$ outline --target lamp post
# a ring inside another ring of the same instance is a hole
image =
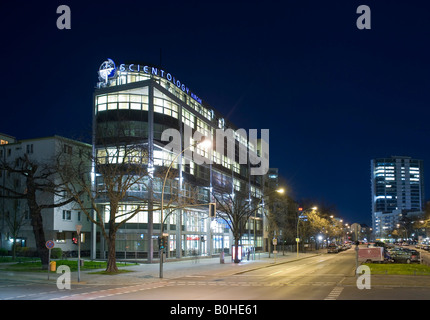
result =
[[[297,258],[299,255],[299,240],[300,242],[299,233],[299,227],[300,215],[299,217],[300,212],[303,213],[310,210],[316,210],[318,209],[316,206],[305,210],[302,209],[304,208],[299,208],[297,218],[297,235],[296,240],[297,254]]]
[[[256,242],[256,223],[257,213],[258,209],[255,210],[254,219],[254,246],[253,259],[255,260]],[[275,192],[282,194],[286,191],[282,188],[280,188],[275,190],[274,190],[268,193],[266,196],[268,196]],[[258,202],[256,207],[258,208],[258,207],[261,203],[263,201],[264,195]]]
[[[211,145],[211,141],[206,139],[205,140],[199,143],[193,144],[195,145],[190,145],[175,156],[175,157],[171,162],[165,175],[162,188],[161,199],[161,207],[160,222],[161,220],[160,233],[161,237],[163,237],[163,233],[164,221],[163,217],[164,197],[164,191],[167,178],[169,172],[172,166],[180,155],[190,148],[199,145],[208,147]],[[160,263],[159,278],[163,278],[163,261],[164,249],[163,246],[160,250]]]

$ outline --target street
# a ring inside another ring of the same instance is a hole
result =
[[[105,276],[113,279],[104,283],[74,282],[70,290],[58,290],[54,281],[29,281],[24,278],[0,277],[0,300],[7,300],[252,300],[393,300],[397,299],[406,300],[430,299],[430,289],[428,277],[410,276],[397,276],[373,275],[370,289],[358,289],[356,284],[355,267],[355,249],[350,249],[336,254],[321,253],[307,256],[298,260],[290,253],[291,259],[278,259],[276,263],[273,259],[268,263],[257,264],[252,262],[239,266],[214,264],[206,265],[187,261],[183,263],[184,268],[190,272],[177,273],[175,277],[160,278],[154,277],[142,280],[142,276],[131,284],[133,278],[129,277],[127,281],[122,283],[120,276]],[[166,265],[173,268],[174,264]]]

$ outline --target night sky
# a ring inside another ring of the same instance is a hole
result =
[[[109,57],[118,64],[131,60],[152,64],[160,64],[241,129],[270,129],[270,167],[276,167],[287,182],[287,191],[297,199],[309,198],[335,205],[345,221],[371,224],[370,163],[371,158],[401,155],[424,159],[426,166],[430,161],[429,135],[430,39],[430,4],[426,1],[218,1],[64,1],[2,1],[0,5],[1,59],[1,100],[0,132],[22,139],[59,135],[77,139],[88,136],[91,129],[92,97],[100,64]],[[371,12],[371,30],[359,30],[356,25],[358,5],[369,5]],[[71,8],[71,30],[57,30],[57,7],[64,4]],[[425,181],[430,181],[428,168]]]

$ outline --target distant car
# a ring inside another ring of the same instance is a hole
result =
[[[327,253],[338,253],[339,251],[339,247],[334,243],[332,243],[328,245],[327,249]]]
[[[421,245],[421,249],[429,251],[428,250],[430,249],[430,245],[426,242],[423,242]]]

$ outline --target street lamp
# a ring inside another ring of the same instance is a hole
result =
[[[297,235],[296,240],[297,254],[297,258],[299,255],[299,240],[300,242],[299,235],[299,227],[300,215],[299,217],[300,212],[303,213],[310,210],[315,210],[319,209],[315,206],[313,207],[308,209],[302,210],[304,209],[300,207],[298,211],[297,218]]]
[[[257,209],[255,210],[254,219],[254,246],[253,259],[255,260],[256,242],[256,221],[258,208],[262,201],[264,197],[263,195],[257,204]],[[285,189],[284,188],[281,188],[274,190],[268,193],[266,196],[268,196],[275,192],[280,193],[278,194],[283,194],[285,193]]]
[[[163,233],[164,221],[163,217],[164,197],[164,191],[167,178],[169,172],[173,164],[181,154],[192,147],[199,146],[205,147],[208,148],[210,147],[212,143],[209,139],[206,139],[201,142],[193,145],[190,145],[175,156],[175,157],[171,162],[165,175],[162,188],[161,197],[161,212],[160,219],[161,223],[160,232],[161,237],[163,237]],[[163,262],[164,248],[162,247],[160,251],[160,266],[159,277],[163,279]]]

